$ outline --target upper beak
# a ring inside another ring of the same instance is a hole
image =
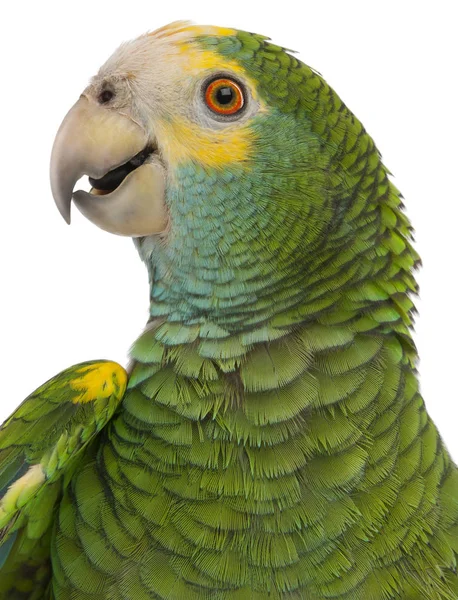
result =
[[[132,119],[114,109],[101,105],[89,96],[83,95],[69,111],[59,129],[52,149],[50,173],[52,194],[59,210],[66,222],[70,224],[70,211],[72,198],[80,210],[92,221],[100,227],[113,233],[134,236],[156,233],[165,227],[164,189],[165,185],[164,169],[157,156],[135,169],[113,190],[104,191],[102,196],[81,191],[72,193],[76,182],[85,174],[97,180],[139,154],[148,145],[148,136],[142,127]]]

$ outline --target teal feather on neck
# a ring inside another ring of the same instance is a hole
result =
[[[258,342],[278,337],[299,323],[340,314],[368,317],[368,305],[386,309],[387,323],[397,322],[407,336],[413,305],[407,296],[417,288],[410,270],[418,263],[418,257],[410,244],[410,225],[401,211],[401,200],[370,138],[354,118],[345,120],[358,130],[361,139],[354,152],[363,156],[355,160],[354,166],[343,169],[339,162],[341,149],[335,144],[324,144],[309,120],[294,113],[285,115],[273,110],[268,116],[260,115],[252,124],[257,142],[257,154],[245,163],[221,168],[210,168],[192,162],[176,170],[166,195],[171,225],[165,239],[141,238],[136,243],[149,272],[151,287],[151,317],[184,324],[216,327],[227,334],[265,332],[257,334]]]

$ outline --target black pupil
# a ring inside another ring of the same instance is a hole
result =
[[[217,90],[216,94],[216,98],[217,102],[221,105],[227,105],[231,103],[234,99],[235,91],[230,87],[225,86],[227,87],[222,87]]]

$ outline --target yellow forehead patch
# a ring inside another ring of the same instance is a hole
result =
[[[181,59],[180,66],[183,71],[188,74],[196,74],[210,70],[229,70],[246,78],[245,72],[239,63],[226,57],[221,56],[220,54],[210,49],[203,49],[195,39],[204,36],[224,37],[236,35],[238,31],[234,29],[203,25],[205,26],[197,25],[184,21],[178,21],[155,31],[149,35],[158,40],[162,40],[167,39],[167,44],[174,47]],[[253,96],[256,97],[256,88],[251,84]],[[171,54],[175,57],[175,53]]]
[[[230,36],[236,34],[236,29],[205,25],[196,25],[189,21],[175,21],[150,33],[149,36],[160,39],[176,36],[186,37],[207,36]]]
[[[240,75],[245,76],[245,72],[241,65],[235,61],[223,57],[217,53],[210,50],[206,50],[193,43],[184,43],[179,46],[180,54],[184,56],[183,65],[183,71],[193,74],[207,70],[229,70]],[[254,94],[256,90],[252,85]]]
[[[114,362],[102,362],[84,367],[75,372],[81,373],[81,377],[76,377],[70,383],[71,388],[79,394],[73,399],[73,403],[76,404],[94,401],[99,398],[109,397],[114,394],[121,397],[124,393],[127,383],[127,373],[121,366]]]

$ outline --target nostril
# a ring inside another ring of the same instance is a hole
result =
[[[108,89],[104,89],[99,95],[98,99],[100,104],[105,104],[112,100],[114,96],[115,95],[113,91]]]

